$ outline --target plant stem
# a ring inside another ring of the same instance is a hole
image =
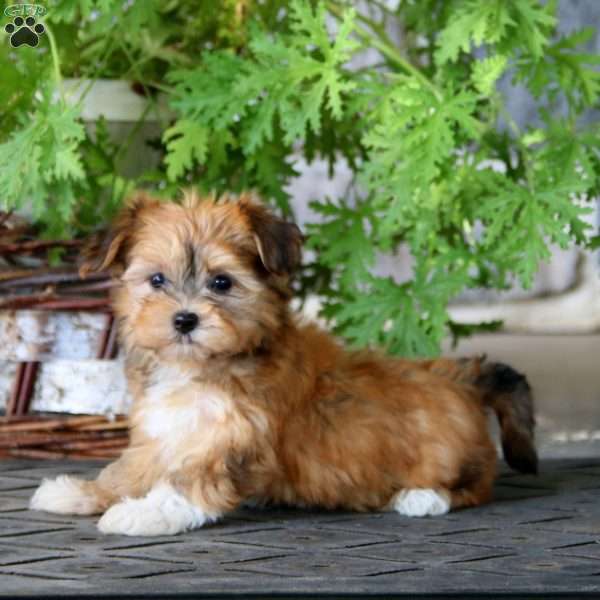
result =
[[[522,134],[518,125],[504,104],[500,102],[500,113],[505,119],[514,136],[515,143],[520,151],[520,159],[522,162],[524,167],[527,186],[531,193],[535,194],[535,187],[533,175],[533,170],[529,154],[529,150],[522,140]]]
[[[116,152],[115,151],[114,162],[115,166],[117,166],[117,160],[127,151],[131,144],[135,136],[144,124],[146,117],[150,110],[152,106],[151,102],[148,102],[144,108],[142,113],[135,124],[130,130],[127,135],[125,139],[120,145]]]
[[[65,103],[65,100],[63,92],[61,71],[60,66],[60,59],[58,53],[56,44],[55,39],[50,26],[46,24],[46,28],[45,30],[49,40],[53,66],[54,75],[56,86],[62,102]]]
[[[387,7],[385,3],[377,0],[371,0],[371,1],[381,12],[391,16],[395,14],[395,11],[394,11]]]
[[[164,93],[169,94],[173,94],[175,88],[172,86],[168,86],[158,82],[154,80],[148,80],[148,85]]]
[[[434,94],[437,100],[442,101],[442,94],[438,89],[423,73],[400,54],[387,35],[379,25],[366,16],[357,13],[358,19],[368,24],[375,32],[377,36],[371,34],[367,29],[356,23],[354,25],[354,30],[357,36],[369,45],[377,49],[391,62],[404,71],[412,75],[417,79]],[[341,20],[345,11],[332,0],[327,3],[328,10],[336,19]]]

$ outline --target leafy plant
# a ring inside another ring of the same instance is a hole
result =
[[[449,321],[447,303],[467,287],[505,288],[515,279],[529,286],[540,261],[549,257],[549,243],[597,245],[584,218],[600,188],[600,135],[598,129],[582,126],[582,117],[598,103],[600,57],[581,49],[593,36],[591,28],[564,36],[557,35],[556,3],[533,0],[430,0],[364,3],[360,12],[350,2],[301,0],[261,2],[257,0],[193,1],[54,0],[48,4],[48,47],[15,51],[4,45],[0,62],[13,91],[2,90],[6,112],[0,119],[0,194],[6,209],[29,203],[47,235],[78,235],[110,217],[129,188],[143,183],[171,196],[180,186],[194,184],[207,191],[254,189],[286,213],[290,212],[288,185],[297,174],[293,164],[301,154],[308,161],[324,156],[333,172],[338,160],[345,159],[354,176],[349,193],[343,198],[315,198],[311,206],[321,219],[308,225],[308,246],[314,259],[302,270],[301,292],[321,295],[326,315],[339,333],[358,345],[381,344],[391,352],[407,355],[435,354],[446,333],[465,334],[473,329]],[[163,157],[160,167],[132,181],[119,173],[114,157],[121,152],[99,121],[94,136],[82,126],[77,106],[71,106],[56,93],[62,76],[129,79],[154,104],[158,94],[165,95],[177,119],[165,126],[159,146]],[[496,84],[504,77],[525,85],[537,102],[538,119],[523,131],[516,125]],[[410,249],[413,277],[404,282],[376,275],[373,269],[378,255],[393,253],[403,243]],[[370,51],[368,67],[355,66]]]

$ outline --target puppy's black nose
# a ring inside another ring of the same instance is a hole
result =
[[[197,327],[199,321],[198,316],[194,313],[183,311],[176,313],[173,319],[174,328],[179,332],[183,334],[187,334]]]

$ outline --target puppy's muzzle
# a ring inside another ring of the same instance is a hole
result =
[[[182,311],[175,314],[173,320],[173,326],[178,332],[182,334],[186,334],[190,332],[196,328],[199,322],[198,316],[194,313],[189,312],[185,311]]]

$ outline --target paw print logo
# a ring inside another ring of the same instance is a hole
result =
[[[25,19],[17,15],[13,21],[5,26],[6,33],[10,34],[10,42],[13,47],[18,47],[25,44],[35,48],[39,42],[39,36],[46,32],[43,23],[36,23],[34,16],[29,16]]]

